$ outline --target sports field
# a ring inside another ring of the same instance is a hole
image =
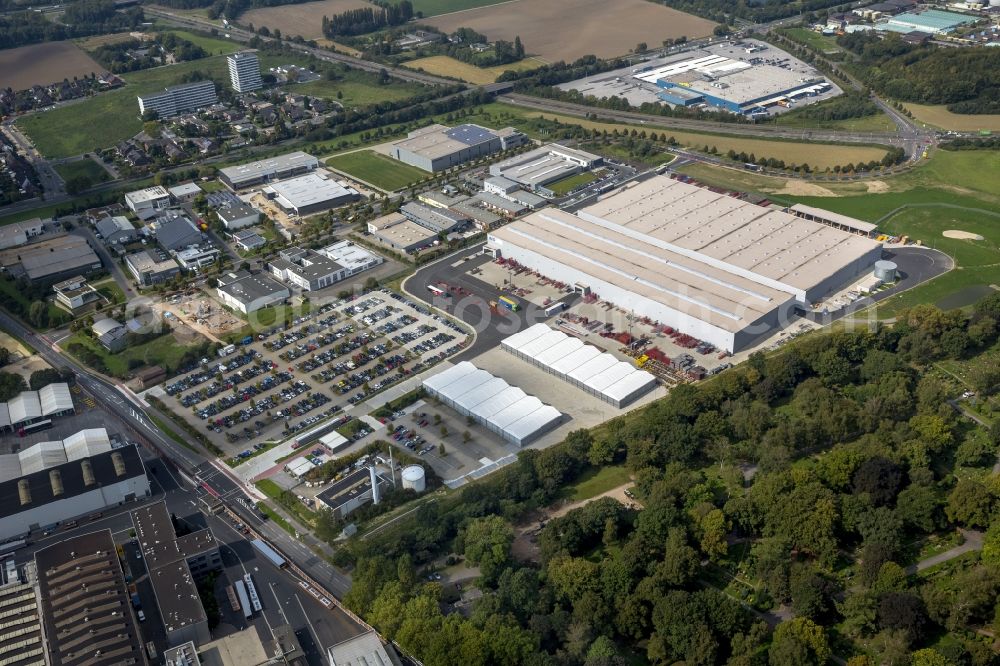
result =
[[[35,85],[46,85],[61,81],[104,71],[103,67],[95,61],[75,43],[71,41],[60,41],[0,50],[0,89],[11,87],[14,91],[27,89]]]
[[[529,54],[537,56],[548,62],[563,61],[570,62],[589,53],[604,58],[628,54],[641,41],[652,47],[659,46],[664,39],[685,36],[690,39],[711,35],[716,23],[645,0],[515,0],[506,3],[439,16],[425,22],[449,34],[462,27],[472,28],[493,40],[501,39],[512,41],[519,35]]]
[[[279,29],[284,37],[302,36],[306,40],[323,38],[322,27],[322,18],[355,9],[375,6],[363,0],[320,0],[315,2],[307,2],[302,4],[286,5],[254,9],[242,14],[239,19],[241,24],[252,24],[257,28],[265,26],[272,30]]]
[[[904,107],[909,110],[916,119],[925,123],[945,130],[960,131],[964,132],[985,130],[1000,132],[1000,114],[969,115],[965,114],[955,114],[948,110],[945,105],[920,105],[907,103]]]
[[[506,71],[523,71],[537,68],[545,63],[533,58],[527,58],[517,62],[499,66],[484,68],[479,67],[460,61],[449,56],[431,56],[404,62],[404,66],[413,69],[420,69],[431,74],[459,79],[471,83],[481,85],[495,82],[498,77]]]
[[[328,166],[355,177],[380,189],[387,192],[395,191],[426,178],[431,175],[422,170],[395,160],[385,155],[369,150],[365,150],[336,156],[325,161]]]

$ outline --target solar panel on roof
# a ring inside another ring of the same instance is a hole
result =
[[[476,145],[487,141],[495,136],[492,132],[480,127],[466,124],[457,126],[446,131],[445,134],[450,138],[470,146]]]

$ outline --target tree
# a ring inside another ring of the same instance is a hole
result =
[[[475,519],[468,522],[459,536],[464,554],[470,564],[479,566],[484,579],[492,582],[509,559],[511,545],[513,541],[513,530],[502,517],[494,515]]]
[[[897,495],[895,513],[903,520],[904,524],[929,533],[934,530],[937,524],[940,507],[939,501],[934,491],[926,486],[912,484]]]
[[[878,610],[878,623],[881,629],[901,632],[911,642],[917,638],[928,620],[924,604],[920,597],[906,592],[890,592],[883,595],[880,600]]]
[[[689,545],[684,528],[680,527],[674,527],[669,530],[664,550],[663,560],[657,565],[655,573],[656,577],[668,585],[674,587],[681,587],[687,585],[694,577],[698,569],[699,564],[697,551]]]
[[[930,648],[925,648],[914,652],[911,657],[911,666],[950,666],[953,662],[946,658],[941,654],[935,650]]]
[[[982,549],[981,557],[983,562],[990,565],[996,566],[1000,565],[1000,520],[994,520],[985,534]]]
[[[863,462],[857,469],[853,477],[854,493],[867,493],[874,505],[880,506],[890,505],[895,499],[902,481],[903,472],[901,468],[893,462],[881,457],[876,457]]]
[[[444,457],[446,454],[446,448],[444,444],[445,443],[440,443],[438,447],[438,452],[439,456]]]
[[[956,486],[949,495],[945,509],[945,512],[949,519],[969,527],[985,527],[989,524],[994,502],[994,498],[991,492],[982,482],[977,479],[964,478],[960,480]]]
[[[10,400],[27,389],[24,379],[20,374],[4,372],[0,371],[0,401],[6,402]]]
[[[31,324],[37,328],[44,328],[48,322],[48,307],[44,301],[35,301],[30,304],[28,314],[28,318]]]
[[[702,518],[699,525],[701,533],[700,544],[702,550],[712,561],[717,561],[726,555],[728,549],[726,536],[731,526],[724,513],[718,509],[712,509]]]
[[[777,625],[768,654],[770,666],[824,666],[832,653],[824,629],[807,618],[795,618]]]
[[[58,382],[64,382],[66,379],[61,371],[51,368],[37,370],[31,374],[28,382],[31,390],[36,391],[50,384]]]

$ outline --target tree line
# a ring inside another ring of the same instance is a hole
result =
[[[386,27],[401,25],[413,18],[413,7],[410,0],[402,0],[397,4],[388,4],[378,7],[367,7],[350,10],[330,16],[324,16],[322,22],[322,31],[325,36],[332,39],[341,36],[351,36],[370,33]]]
[[[960,388],[933,368],[940,359],[962,360],[976,388],[990,392],[1000,387],[1000,369],[975,359],[998,342],[1000,296],[989,296],[966,313],[921,305],[901,313],[894,326],[815,334],[768,355],[757,353],[746,363],[702,384],[678,386],[665,398],[589,431],[576,431],[550,449],[521,451],[516,462],[462,491],[424,505],[389,529],[346,545],[339,557],[356,564],[347,604],[425,664],[474,664],[620,666],[642,656],[652,664],[809,666],[825,664],[833,654],[835,624],[838,654],[854,666],[994,663],[992,649],[975,632],[1000,625],[1000,482],[988,473],[1000,441],[1000,425],[988,430],[958,416],[947,402]],[[568,483],[608,465],[624,465],[632,474],[641,508],[604,498],[548,522],[539,530],[535,555],[514,554],[515,522],[524,527],[531,512],[551,504]],[[907,543],[917,537],[958,528],[988,528],[983,553],[944,575],[909,577]],[[457,600],[455,588],[426,580],[425,568],[445,559],[477,568],[481,597],[467,614],[442,612]],[[791,607],[793,616],[771,631],[758,615],[782,603]]]
[[[112,0],[79,0],[68,5],[59,22],[51,20],[44,14],[33,12],[20,12],[0,17],[0,49],[10,48],[37,43],[63,40],[94,35],[139,29],[145,19],[141,7],[132,7],[120,12],[116,11]]]

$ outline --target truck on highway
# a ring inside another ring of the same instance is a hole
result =
[[[281,568],[287,565],[286,560],[280,556],[277,552],[261,539],[258,538],[251,541],[252,545],[258,552],[275,566]]]

